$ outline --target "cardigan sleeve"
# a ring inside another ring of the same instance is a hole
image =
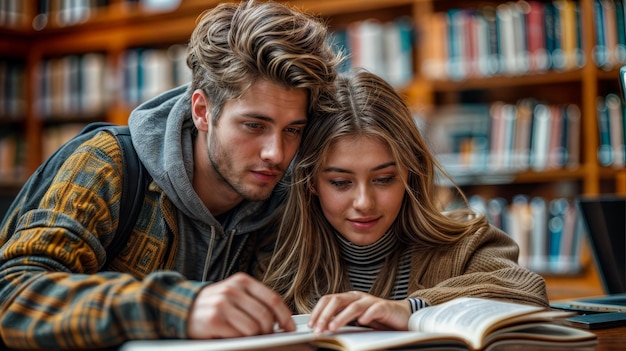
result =
[[[548,307],[548,302],[544,279],[540,275],[518,265],[517,262],[519,251],[517,244],[503,232],[492,226],[483,228],[451,245],[434,250],[427,250],[419,251],[413,258],[413,269],[414,273],[410,287],[410,297],[420,298],[430,305],[438,304],[462,296],[469,296],[499,299]]]
[[[17,349],[72,349],[101,348],[118,345],[128,339],[168,337],[185,337],[188,313],[195,297],[204,284],[187,280],[180,274],[173,272],[148,273],[141,281],[132,274],[115,272],[99,272],[106,258],[105,247],[112,238],[119,219],[119,204],[121,192],[121,155],[116,140],[108,134],[103,133],[82,145],[71,155],[60,169],[37,209],[26,212],[19,218],[14,233],[5,233],[8,240],[0,249],[0,334],[5,345]]]

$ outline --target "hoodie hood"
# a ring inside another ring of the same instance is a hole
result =
[[[142,104],[133,111],[129,118],[129,126],[133,143],[139,157],[154,180],[178,209],[186,216],[196,221],[205,222],[210,225],[213,217],[192,188],[193,164],[193,131],[194,127],[191,112],[191,92],[187,84],[164,93]]]

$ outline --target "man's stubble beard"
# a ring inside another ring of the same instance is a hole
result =
[[[253,201],[253,202],[266,200],[271,195],[271,190],[266,194],[262,194],[262,196],[258,196],[258,194],[247,194],[244,188],[246,183],[241,182],[239,184],[228,179],[222,170],[226,161],[231,161],[232,159],[227,151],[224,150],[214,135],[208,134],[208,147],[207,152],[209,160],[214,171],[218,178],[218,180],[227,185],[238,195],[242,198],[248,201]],[[232,162],[228,164],[232,166]]]

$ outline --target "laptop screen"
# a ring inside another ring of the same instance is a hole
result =
[[[626,293],[626,197],[584,197],[576,199],[590,240],[597,265],[606,291],[610,294]]]

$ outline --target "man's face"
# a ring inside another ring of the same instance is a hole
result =
[[[265,80],[259,80],[241,98],[226,101],[216,125],[212,125],[209,104],[203,113],[206,120],[206,132],[199,126],[199,138],[206,138],[206,158],[196,156],[196,161],[207,162],[206,172],[194,175],[206,178],[196,180],[200,182],[207,182],[217,196],[226,196],[236,201],[243,199],[258,201],[268,198],[274,187],[283,176],[298,148],[307,119],[307,92],[302,89],[288,89]],[[194,93],[193,102],[198,101]]]

